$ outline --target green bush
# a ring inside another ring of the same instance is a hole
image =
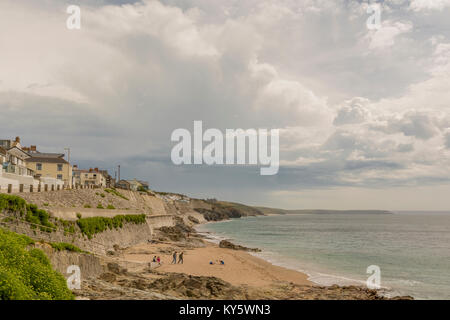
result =
[[[59,243],[50,243],[51,247],[58,251],[62,251],[64,250],[74,252],[81,252],[79,253],[85,252],[73,244],[61,242]]]
[[[26,202],[23,198],[16,196],[12,195],[0,194],[0,211],[16,212],[20,212],[22,216],[25,212],[26,208]]]
[[[34,242],[29,238],[0,228],[0,300],[70,300],[74,299],[72,292],[67,288],[66,281],[63,276],[52,268],[48,259],[42,251],[38,249],[28,249],[27,246]]]
[[[91,205],[87,204],[86,205],[85,203],[84,208],[91,208]]]
[[[40,209],[38,209],[36,205],[32,204],[27,204],[23,198],[17,196],[11,195],[0,194],[0,211],[4,211],[12,213],[19,213],[22,218],[25,214],[25,221],[35,224],[30,227],[36,228],[36,225],[41,225],[40,228],[42,231],[51,232],[56,226],[48,220],[50,217],[47,211]]]
[[[140,215],[118,215],[112,218],[101,217],[97,217],[83,218],[76,221],[82,233],[86,235],[90,240],[94,234],[103,232],[108,229],[113,229],[122,228],[124,222],[128,223],[141,224],[146,222],[146,217],[144,213]]]
[[[116,208],[112,205],[110,203],[107,207],[107,209],[109,209],[113,210]]]
[[[97,209],[104,209],[104,208],[100,202],[97,206]]]
[[[82,216],[81,213],[76,213],[76,217],[79,219],[83,217]]]
[[[40,228],[42,231],[51,232],[57,227],[52,223],[49,220],[50,217],[47,211],[40,209],[38,209],[36,205],[32,204],[27,204],[26,206],[27,210],[26,217],[25,215],[25,220],[29,222],[34,224],[41,225]],[[32,225],[31,227],[33,228],[37,227]]]

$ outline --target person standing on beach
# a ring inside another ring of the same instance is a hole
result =
[[[184,262],[183,259],[184,252],[181,252],[179,255],[178,263],[184,264],[182,263]]]
[[[173,253],[173,257],[172,264],[176,264],[177,262],[177,253],[176,251]]]

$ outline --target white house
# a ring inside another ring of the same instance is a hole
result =
[[[0,182],[0,192],[8,192],[8,187],[11,186],[12,188],[11,192],[19,192],[22,185],[24,191],[30,190],[31,185],[35,188],[37,188],[40,182],[33,177],[34,171],[26,167],[26,160],[31,156],[22,150],[19,136],[14,140],[0,140],[0,159],[1,163]]]

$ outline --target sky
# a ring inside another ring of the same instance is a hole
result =
[[[36,145],[41,152],[64,152],[65,147],[71,148],[71,162],[85,168],[96,167],[108,169],[111,174],[120,163],[122,178],[148,180],[153,190],[177,192],[200,198],[214,198],[256,205],[294,209],[322,208],[327,209],[450,210],[450,27],[450,0],[333,1],[325,0],[168,0],[117,1],[1,0],[0,8],[0,138],[21,136],[23,146]],[[267,128],[280,130],[280,170],[275,176],[260,176],[259,166],[243,165],[173,165],[170,156],[172,148],[171,133],[180,127],[192,131],[194,120],[202,120],[204,128],[231,129]],[[68,5],[78,5],[81,10],[81,29],[69,30],[66,25]],[[369,29],[367,8],[377,2],[380,6],[380,29]]]

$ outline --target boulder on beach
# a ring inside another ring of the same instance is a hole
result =
[[[233,243],[227,240],[222,240],[221,242],[220,240],[219,247],[221,248],[225,248],[234,250],[238,250],[254,252],[261,252],[261,250],[257,248],[249,248],[242,246],[233,244]]]

